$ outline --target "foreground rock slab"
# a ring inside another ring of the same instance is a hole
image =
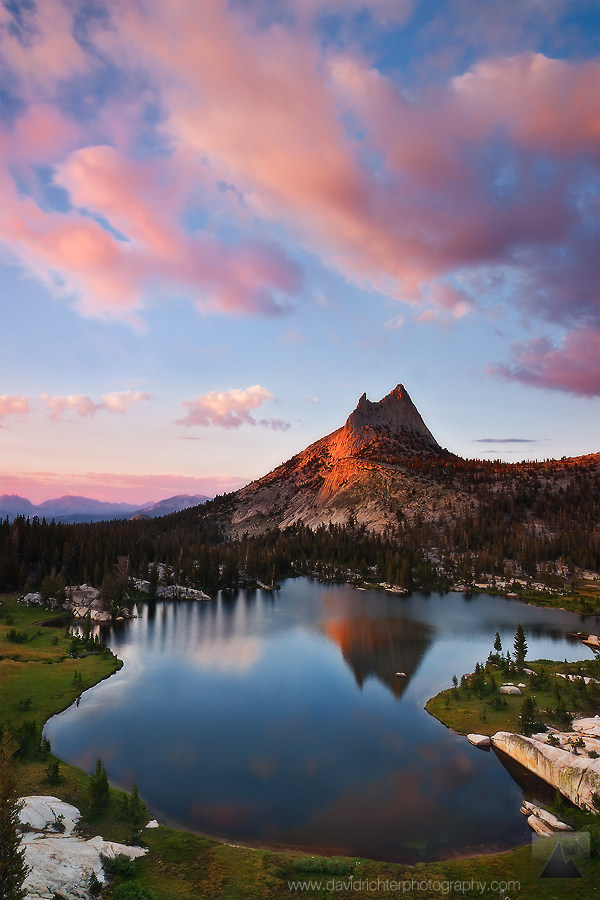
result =
[[[26,830],[21,838],[25,851],[25,860],[30,869],[24,884],[27,900],[52,900],[57,895],[66,900],[92,900],[88,888],[89,879],[93,871],[100,882],[105,882],[101,856],[112,858],[120,854],[135,858],[143,855],[148,851],[140,847],[132,847],[105,840],[99,836],[86,840],[73,834],[80,816],[79,810],[55,797],[32,796],[22,798],[22,807],[19,814],[20,821]]]
[[[492,746],[515,760],[558,790],[580,808],[595,811],[593,800],[595,794],[600,793],[600,759],[592,759],[546,743],[542,734],[531,737],[505,732],[499,732],[492,736]]]
[[[528,823],[533,830],[540,834],[547,834],[549,829],[550,835],[556,832],[564,831],[568,832],[573,831],[572,827],[561,821],[551,813],[544,809],[528,801],[524,801],[521,810],[528,818]]]

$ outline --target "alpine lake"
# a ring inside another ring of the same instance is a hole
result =
[[[506,849],[529,841],[531,832],[519,809],[522,797],[546,799],[554,792],[536,780],[514,780],[495,753],[478,750],[424,711],[427,699],[487,658],[498,630],[505,650],[512,650],[517,623],[523,624],[528,644],[528,659],[589,659],[592,652],[567,633],[598,630],[598,619],[481,594],[396,594],[300,579],[287,579],[279,591],[247,590],[220,594],[213,601],[158,601],[137,604],[134,619],[102,628],[102,638],[124,662],[122,670],[83,694],[79,702],[48,722],[45,731],[57,756],[90,772],[100,756],[114,785],[130,791],[133,782],[159,822],[238,844],[298,848],[321,854],[344,854],[406,863]]]

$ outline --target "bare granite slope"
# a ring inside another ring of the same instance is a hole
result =
[[[441,448],[425,424],[404,387],[400,384],[379,402],[372,402],[363,395],[343,426],[315,443],[264,477],[246,486],[235,494],[232,530],[234,534],[256,533],[275,526],[282,527],[300,522],[314,528],[322,524],[346,524],[351,517],[375,532],[397,522],[399,517],[432,519],[451,506],[466,504],[468,498],[434,480],[422,478],[409,463],[415,459],[445,458],[453,456]]]

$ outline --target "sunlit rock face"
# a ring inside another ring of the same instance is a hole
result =
[[[594,810],[593,795],[600,792],[600,759],[592,759],[583,754],[577,755],[569,750],[548,745],[545,741],[545,736],[539,735],[531,737],[505,732],[498,732],[492,738],[492,746],[501,751],[558,790],[576,805],[584,809]],[[557,739],[568,736],[557,734]]]
[[[394,390],[378,402],[371,402],[363,393],[355,410],[351,413],[343,427],[328,437],[331,456],[338,459],[359,456],[366,452],[373,451],[377,454],[390,450],[418,453],[441,453],[442,449],[426,426],[403,385],[398,384]]]
[[[418,515],[429,521],[449,504],[467,502],[457,491],[434,479],[425,482],[414,468],[413,461],[452,458],[452,454],[442,449],[426,426],[404,387],[400,384],[379,402],[372,402],[363,395],[343,426],[315,443],[264,477],[234,494],[233,534],[256,533],[271,527],[284,527],[301,521],[314,528],[322,524],[346,524],[350,518],[374,531],[384,530],[386,526],[396,524],[400,515],[411,519]]]

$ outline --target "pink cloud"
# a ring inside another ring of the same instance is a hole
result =
[[[552,245],[566,238],[574,219],[567,194],[569,182],[562,173],[550,190],[536,182],[529,164],[518,155],[529,150],[554,154],[556,158],[579,158],[583,154],[593,160],[598,131],[596,91],[600,69],[596,63],[576,65],[530,53],[508,60],[487,61],[443,87],[434,87],[412,102],[407,101],[396,84],[357,57],[345,54],[331,60],[331,76],[346,106],[367,128],[367,142],[373,149],[384,154],[388,174],[387,199],[378,207],[376,194],[370,198],[381,227],[389,213],[387,207],[395,205],[395,221],[389,218],[390,241],[379,245],[386,251],[380,262],[394,277],[415,288],[465,264],[498,263],[514,258],[514,249],[541,244]],[[514,165],[512,188],[502,185],[502,165],[486,158],[498,140],[507,145],[501,157]],[[387,255],[395,249],[398,260],[396,271]],[[413,268],[407,267],[406,256],[412,250]],[[556,104],[557,85],[564,103]]]
[[[56,183],[67,190],[79,210],[66,213],[46,212],[31,198],[21,198],[5,174],[5,206],[0,215],[0,239],[55,292],[72,295],[83,315],[133,317],[142,308],[148,282],[166,291],[191,292],[200,310],[233,314],[276,314],[285,309],[290,297],[300,288],[300,269],[273,243],[248,241],[229,247],[207,233],[189,236],[181,223],[189,193],[189,171],[179,165],[179,156],[169,161],[138,162],[128,158],[111,147],[89,147],[72,152],[56,169]],[[120,239],[89,216],[102,217],[124,236]]]
[[[29,100],[41,97],[54,96],[58,86],[67,78],[88,71],[91,65],[90,60],[74,36],[74,21],[69,6],[59,0],[43,0],[43,2],[29,5],[21,3],[16,27],[14,17],[4,4],[0,8],[0,35],[2,39],[3,64],[8,68]]]
[[[216,236],[223,212],[230,232],[244,234],[246,226],[293,239],[349,280],[422,308],[421,322],[464,317],[475,306],[476,282],[484,268],[508,274],[524,288],[514,300],[529,314],[573,328],[591,315],[598,260],[592,230],[597,214],[583,181],[596,160],[600,132],[597,96],[600,68],[597,62],[569,62],[530,52],[501,57],[502,29],[515,30],[512,18],[468,4],[474,17],[456,14],[470,42],[483,18],[490,23],[484,47],[493,46],[495,54],[449,80],[410,90],[381,72],[355,50],[342,51],[339,44],[323,50],[312,26],[319,15],[368,11],[371,21],[402,20],[413,12],[413,4],[308,0],[285,5],[174,2],[110,3],[107,18],[90,20],[86,37],[93,55],[74,39],[72,7],[50,0],[26,12],[27,41],[5,28],[8,69],[22,80],[29,109],[1,148],[19,148],[22,169],[45,159],[55,165],[55,182],[66,191],[75,209],[59,214],[19,192],[9,170],[1,174],[0,240],[56,293],[72,297],[83,314],[137,319],[151,292],[189,296],[202,312],[275,315],[288,307],[301,288],[301,272],[281,247],[269,241],[221,240]],[[51,105],[65,78],[93,71],[100,58],[111,64],[125,88],[140,85],[135,99],[111,97],[101,109],[84,148],[74,125],[69,132]],[[160,152],[147,159],[136,158],[130,116],[140,128],[143,100],[150,97],[160,112],[152,137],[160,139]],[[214,220],[193,231],[189,224],[211,214]],[[549,171],[540,175],[539,159]]]
[[[138,403],[148,401],[153,398],[153,394],[130,390],[102,395],[99,402],[94,402],[89,396],[80,394],[71,394],[66,396],[42,394],[41,398],[46,405],[50,412],[49,417],[57,422],[66,412],[72,412],[81,417],[93,417],[100,411],[105,410],[111,413],[123,414],[130,410],[132,406]]]
[[[524,53],[516,57],[490,60],[477,64],[472,71],[452,79],[451,88],[455,109],[474,135],[489,131],[499,125],[504,126],[518,145],[538,151],[556,153],[567,156],[586,150],[593,156],[597,154],[600,135],[600,111],[598,103],[598,85],[600,77],[600,64],[594,61],[576,64],[558,59],[551,59],[539,53]]]
[[[10,396],[5,394],[0,396],[0,417],[3,417],[11,415],[22,415],[29,412],[29,399],[25,396]]]
[[[207,427],[211,425],[216,425],[225,428],[238,428],[245,424],[255,426],[256,424],[278,430],[285,430],[289,425],[279,419],[262,419],[257,423],[256,419],[251,415],[251,410],[257,409],[265,402],[273,399],[273,395],[265,388],[259,385],[255,385],[244,389],[232,389],[225,391],[212,391],[191,401],[187,401],[182,404],[188,411],[184,418],[177,420],[177,423],[189,426],[196,425]]]
[[[27,165],[42,163],[48,164],[62,157],[64,153],[72,149],[82,137],[81,128],[72,120],[65,117],[56,106],[46,103],[33,103],[16,120],[10,129],[4,128],[0,133],[0,140],[5,162],[10,162],[13,166],[21,168],[23,163]]]
[[[100,405],[104,409],[112,413],[116,413],[123,414],[131,409],[133,405],[153,399],[153,394],[145,392],[135,391],[127,390],[129,391],[115,392],[102,395]]]
[[[64,413],[68,411],[72,411],[82,417],[93,417],[100,408],[100,405],[93,402],[89,396],[80,394],[73,394],[65,396],[54,396],[47,394],[42,394],[41,398],[46,405],[50,412],[49,417],[54,420],[59,420]]]
[[[490,371],[496,376],[517,381],[535,387],[564,391],[578,396],[587,397],[600,396],[600,329],[582,327],[568,333],[562,343],[557,349],[546,336],[518,344],[514,347],[512,365],[501,364],[491,367]]]

